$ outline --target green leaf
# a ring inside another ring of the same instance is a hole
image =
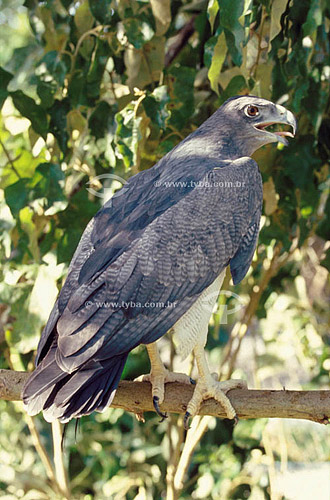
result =
[[[224,29],[228,48],[233,60],[236,65],[240,66],[242,62],[242,45],[245,37],[244,28],[239,21],[239,19],[244,12],[245,0],[218,0],[220,15],[220,24]]]
[[[231,97],[231,96],[239,94],[241,91],[248,88],[248,86],[245,79],[242,75],[236,75],[231,79],[224,92],[221,93],[220,100],[220,104],[221,104]]]
[[[21,90],[19,90],[10,93],[13,100],[15,106],[21,114],[23,116],[29,119],[35,132],[42,136],[45,140],[47,135],[48,129],[48,123],[47,116],[44,110],[41,106],[37,105],[33,99],[24,94]]]
[[[52,106],[55,96],[57,90],[64,85],[64,82],[68,69],[65,63],[61,58],[61,54],[54,50],[48,52],[41,60],[38,67],[38,79],[37,92],[41,100],[42,107],[48,108]]]
[[[86,88],[86,72],[80,69],[76,69],[69,83],[68,91],[70,102],[72,107],[76,107],[80,104],[87,105],[88,103]]]
[[[11,313],[16,319],[13,325],[13,330],[10,337],[10,341],[17,349],[21,353],[27,353],[36,349],[40,336],[40,331],[47,321],[47,320],[58,294],[57,281],[62,277],[64,270],[64,265],[56,265],[56,258],[51,252],[43,257],[43,263],[38,266],[34,273],[34,282],[33,286],[25,286],[21,292],[19,299],[15,301],[11,309]]]
[[[209,0],[207,10],[208,19],[210,24],[211,30],[211,32],[213,32],[215,20],[217,15],[219,11],[219,4],[217,0]]]
[[[286,150],[282,160],[285,173],[293,182],[295,187],[306,189],[311,182],[313,175],[313,170],[320,166],[320,158],[315,157],[313,144],[314,140],[312,136],[304,136],[303,140],[293,142]]]
[[[309,86],[309,82],[308,80],[306,81],[302,81],[300,85],[296,85],[296,86],[293,98],[292,105],[294,111],[299,111],[301,106],[301,102],[308,93]]]
[[[167,32],[171,22],[171,4],[170,0],[150,0],[151,7],[152,9],[153,15],[156,21],[156,33],[158,36],[163,35]]]
[[[78,228],[74,228],[69,230],[64,231],[62,236],[58,243],[57,248],[57,264],[64,263],[69,263],[73,256],[74,251],[77,247],[82,233]]]
[[[94,110],[89,119],[88,124],[92,134],[98,139],[104,137],[109,126],[113,119],[113,112],[111,107],[108,103],[104,101],[100,101],[97,106]]]
[[[46,216],[54,215],[56,213],[65,209],[68,203],[68,201],[64,193],[64,183],[65,177],[59,165],[48,163],[44,163],[39,165],[34,176],[33,181],[29,183],[29,187],[31,188],[34,200],[42,200],[42,207]]]
[[[65,210],[57,215],[58,220],[57,225],[57,232],[60,233],[56,238],[57,242],[59,240],[57,248],[57,263],[65,262],[69,263],[76,248],[83,231],[91,218],[93,217],[99,208],[99,204],[96,202],[91,202],[88,198],[88,193],[86,189],[83,189],[78,192],[70,199],[70,203]]]
[[[68,203],[67,199],[64,194],[64,183],[65,177],[59,165],[48,163],[43,163],[37,167],[34,177],[29,183],[29,187],[32,191],[32,195],[34,200],[40,199],[43,200],[42,204],[45,215],[52,215],[65,209]]]
[[[273,0],[271,7],[271,15],[270,30],[269,39],[270,43],[282,30],[281,22],[281,18],[286,10],[288,4],[288,0]],[[271,43],[269,46],[269,52],[271,49]]]
[[[44,56],[40,62],[41,64],[45,64],[47,69],[48,75],[52,77],[59,84],[57,85],[63,86],[64,82],[68,69],[65,63],[61,58],[61,54],[57,51],[53,50],[55,51],[50,51]]]
[[[218,86],[219,76],[221,72],[222,67],[226,57],[227,52],[227,48],[226,39],[224,32],[222,32],[217,36],[211,38],[208,42],[208,44],[211,42],[213,46],[212,49],[209,44],[206,50],[210,48],[212,52],[211,64],[209,66],[208,77],[210,81],[212,89],[218,94]]]
[[[45,254],[51,251],[54,246],[54,243],[56,243],[56,227],[57,221],[55,217],[49,219],[48,222],[47,227],[43,229],[45,230],[43,231],[42,238],[38,240],[41,258],[43,258]]]
[[[137,18],[133,18],[124,20],[124,25],[126,33],[128,40],[136,49],[140,49],[148,42],[152,39],[155,33],[150,23],[144,20]]]
[[[83,132],[86,128],[87,121],[86,119],[80,111],[79,109],[72,109],[67,115],[67,129],[70,136],[72,136],[73,131],[75,130],[79,132],[79,134],[83,133]]]
[[[141,139],[141,135],[139,127],[143,118],[136,116],[133,102],[131,103],[120,112],[116,114],[115,118],[117,123],[116,138],[118,152],[123,156],[123,160],[126,167],[129,167],[136,163],[136,158],[139,142]]]
[[[84,0],[79,6],[76,11],[74,18],[74,22],[77,28],[79,37],[92,28],[94,23],[94,19],[90,7],[88,0]],[[97,6],[102,8],[102,1],[92,2],[97,10]]]
[[[185,126],[188,119],[194,112],[194,89],[195,71],[193,68],[182,66],[173,66],[169,73],[169,93],[171,97],[170,110],[171,108],[171,116],[168,122],[178,130],[182,129]]]
[[[37,233],[35,223],[33,219],[34,215],[34,211],[30,207],[26,206],[19,211],[19,219],[21,227],[26,234],[27,234],[29,239],[29,243],[28,247],[35,262],[39,262],[40,258]]]
[[[14,162],[15,170],[17,171],[21,178],[29,178],[33,177],[36,168],[40,162],[40,158],[34,158],[30,151],[24,150],[18,155]],[[12,168],[11,164],[9,163],[1,170],[1,176],[0,187],[4,188],[18,181],[18,177],[16,173]],[[16,151],[15,149],[15,155],[21,150]]]
[[[40,98],[42,106],[47,109],[53,105],[57,88],[57,86],[56,82],[52,81],[44,81],[40,80],[38,83],[37,88],[37,93]]]
[[[52,215],[66,208],[68,201],[64,194],[64,175],[59,165],[48,163],[43,163],[37,167],[32,178],[24,178],[5,188],[5,195],[6,201],[11,210],[13,216],[17,216],[22,209],[34,201],[39,200],[39,204],[43,209],[45,215]]]
[[[2,68],[0,66],[0,110],[9,93],[7,89],[9,83],[13,77],[13,75]]]
[[[95,19],[97,20],[102,24],[107,24],[111,22],[114,10],[111,6],[111,0],[90,0],[88,1],[90,9]]]
[[[132,91],[136,87],[142,89],[151,82],[159,81],[162,72],[164,67],[165,45],[165,37],[155,37],[154,36],[150,42],[145,44],[143,48],[139,50],[132,46],[128,47],[125,52],[125,64],[128,78],[126,83]]]
[[[12,351],[13,346],[18,353],[28,353],[36,348],[38,340],[40,337],[40,331],[38,328],[38,317],[28,314],[28,303],[32,288],[32,285],[19,286],[15,294],[15,300],[11,306],[11,316],[15,319],[12,330],[7,333],[6,337],[7,343]]]
[[[28,181],[27,179],[21,179],[16,182],[12,184],[5,188],[4,193],[5,191],[5,196],[6,202],[10,209],[14,217],[16,217],[21,209],[27,205],[28,199],[28,194],[26,186]]]
[[[307,17],[306,21],[303,25],[303,30],[304,36],[308,36],[313,34],[320,25],[322,25],[323,19],[321,4],[321,0],[312,0],[310,8]]]
[[[167,90],[167,86],[161,86],[157,88],[142,101],[145,110],[147,115],[152,121],[154,123],[156,123],[159,128],[165,130],[166,128],[167,121],[170,115],[170,113],[167,108],[167,105],[170,99]]]
[[[49,197],[56,196],[63,190],[65,177],[59,165],[50,163],[43,163],[38,166],[32,181],[30,181],[29,186],[34,189],[35,195],[42,194],[47,194]]]
[[[60,148],[65,155],[67,148],[67,142],[69,137],[67,130],[67,115],[70,110],[70,103],[68,99],[64,99],[60,101],[56,99],[52,107],[48,111],[51,117],[49,128],[49,130],[56,138],[58,142]]]

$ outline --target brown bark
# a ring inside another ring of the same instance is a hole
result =
[[[259,390],[258,390],[235,389],[227,393],[240,419],[261,418],[271,418],[271,417],[304,419],[326,424],[330,421],[330,391],[326,390],[320,391]],[[119,385],[112,406],[130,411],[140,415],[147,411],[154,411],[151,396],[150,383],[144,382],[122,381]],[[163,411],[178,413],[184,413],[194,390],[194,386],[176,383],[170,383],[166,385],[165,400],[161,407]],[[23,386],[29,375],[25,372],[17,372],[9,370],[0,370],[0,399],[13,400],[20,400]],[[226,416],[220,404],[211,399],[204,402],[200,410],[199,415],[209,415],[221,418]]]
[[[192,16],[189,22],[185,25],[183,27],[178,33],[174,41],[170,46],[165,56],[165,67],[168,67],[180,52],[185,46],[195,30],[194,24],[196,16]]]

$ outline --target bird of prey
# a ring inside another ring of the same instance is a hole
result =
[[[161,415],[160,405],[164,398],[164,383],[173,381],[191,382],[187,375],[171,373],[163,366],[155,342],[168,332],[173,335],[178,352],[184,357],[193,351],[199,374],[193,396],[187,408],[185,423],[197,412],[203,400],[213,397],[223,405],[229,418],[236,418],[236,413],[226,393],[233,388],[242,386],[242,382],[235,380],[220,382],[214,379],[209,370],[204,352],[210,316],[222,284],[226,268],[230,266],[233,283],[238,284],[248,271],[257,243],[262,205],[262,179],[256,162],[250,157],[255,150],[268,143],[279,142],[287,144],[286,136],[294,138],[296,123],[293,114],[282,106],[255,96],[236,96],[228,100],[208,119],[150,169],[133,176],[101,209],[86,227],[69,268],[67,278],[54,306],[39,342],[35,370],[26,383],[22,397],[28,413],[33,416],[42,410],[46,421],[58,419],[62,422],[105,409],[111,404],[129,352],[140,344],[146,344],[151,364],[150,380],[155,410]],[[292,132],[278,125],[289,125]]]

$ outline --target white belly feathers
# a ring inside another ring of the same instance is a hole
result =
[[[209,287],[205,289],[201,295],[191,307],[177,322],[173,327],[172,330],[175,345],[177,353],[184,359],[191,353],[194,347],[198,344],[203,347],[206,343],[208,330],[208,326],[213,309],[218,297],[223,281],[225,274],[225,270],[221,272],[221,273]]]

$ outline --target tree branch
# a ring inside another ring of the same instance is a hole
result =
[[[0,399],[8,400],[13,401],[21,399],[21,393],[25,382],[28,378],[30,374],[28,372],[0,369]]]
[[[330,410],[330,390],[316,391],[259,390],[250,390],[234,389],[228,393],[232,403],[240,419],[262,418],[286,418],[305,419],[325,424],[329,424]],[[146,411],[154,411],[151,395],[150,384],[145,382],[121,381],[111,407],[121,408],[140,415]],[[168,383],[166,387],[165,401],[160,407],[164,411],[183,414],[193,393],[194,386],[176,383]],[[11,400],[20,400],[23,386],[30,373],[1,369],[0,374],[0,399]],[[211,398],[204,402],[198,414],[225,418],[226,416],[221,405]]]
[[[194,24],[196,15],[193,15],[191,19],[181,28],[172,44],[170,46],[165,56],[165,68],[167,68],[172,62],[184,47],[195,30]]]

